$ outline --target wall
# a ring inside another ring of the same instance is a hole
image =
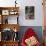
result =
[[[42,26],[43,24],[43,13],[42,8],[43,10],[42,1],[43,0],[37,0],[39,1],[35,0],[24,0],[26,1],[21,0],[20,3],[21,1],[20,5],[21,3],[20,14],[20,19],[21,17],[20,23],[22,26],[26,26],[24,25],[29,26]],[[35,19],[33,20],[26,20],[25,17],[25,6],[34,6],[35,8]]]
[[[21,26],[19,33],[19,38],[21,43],[22,37],[23,39],[24,34],[27,30],[28,28],[32,28],[37,35],[38,38],[41,43],[43,43],[43,31],[41,26]],[[41,33],[41,31],[42,31],[42,32]]]
[[[20,6],[19,12],[19,16],[20,14],[19,19],[19,24],[22,26],[43,26],[43,11],[42,0],[37,0],[39,1],[35,0],[20,0],[22,1],[18,0],[17,0],[18,4],[19,8]],[[34,6],[35,8],[35,19],[33,20],[26,20],[25,17],[25,6]],[[0,6],[5,7],[3,6],[8,7],[6,6],[10,7],[8,6],[14,6],[15,5],[14,1],[16,0],[8,0],[10,1],[6,0],[0,0]],[[9,21],[10,19],[12,17],[9,17]]]

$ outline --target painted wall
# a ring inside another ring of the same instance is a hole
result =
[[[22,26],[43,26],[43,11],[42,0],[20,0],[22,1],[18,0],[17,0],[18,4],[19,5],[16,5],[20,7],[19,12],[19,16],[20,14],[19,19],[19,24]],[[34,6],[35,8],[35,19],[33,20],[26,20],[25,17],[25,6]],[[0,6],[4,7],[5,5],[5,7],[9,6],[7,7],[11,6],[15,6],[15,5],[14,1],[16,0],[8,0],[10,1],[6,0],[0,0]],[[11,18],[13,17],[9,17],[9,21],[10,19]]]
[[[20,20],[20,24],[23,26],[26,26],[24,25],[29,26],[42,26],[43,24],[43,16],[42,12],[43,14],[42,8],[43,8],[42,4],[42,0],[37,0],[39,1],[35,0],[24,0],[26,1],[21,0],[20,3],[21,1],[20,5],[21,4],[20,12],[20,16],[21,20],[19,19]],[[34,6],[35,8],[35,19],[33,20],[26,20],[25,17],[25,6]]]
[[[19,33],[19,34],[20,43],[24,35],[28,28],[32,28],[37,35],[38,38],[41,43],[43,43],[43,33],[42,26],[21,26]]]

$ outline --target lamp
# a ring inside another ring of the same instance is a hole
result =
[[[15,0],[15,8],[17,3],[16,1],[18,0]]]

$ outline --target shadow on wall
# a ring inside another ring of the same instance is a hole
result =
[[[42,26],[21,26],[20,28],[19,35],[20,43],[22,39],[26,30],[29,28],[31,28],[35,31],[40,42],[43,43],[43,33]]]

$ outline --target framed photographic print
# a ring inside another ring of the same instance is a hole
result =
[[[25,6],[25,18],[28,19],[34,19],[34,6]]]
[[[2,10],[2,15],[9,15],[9,10]]]

